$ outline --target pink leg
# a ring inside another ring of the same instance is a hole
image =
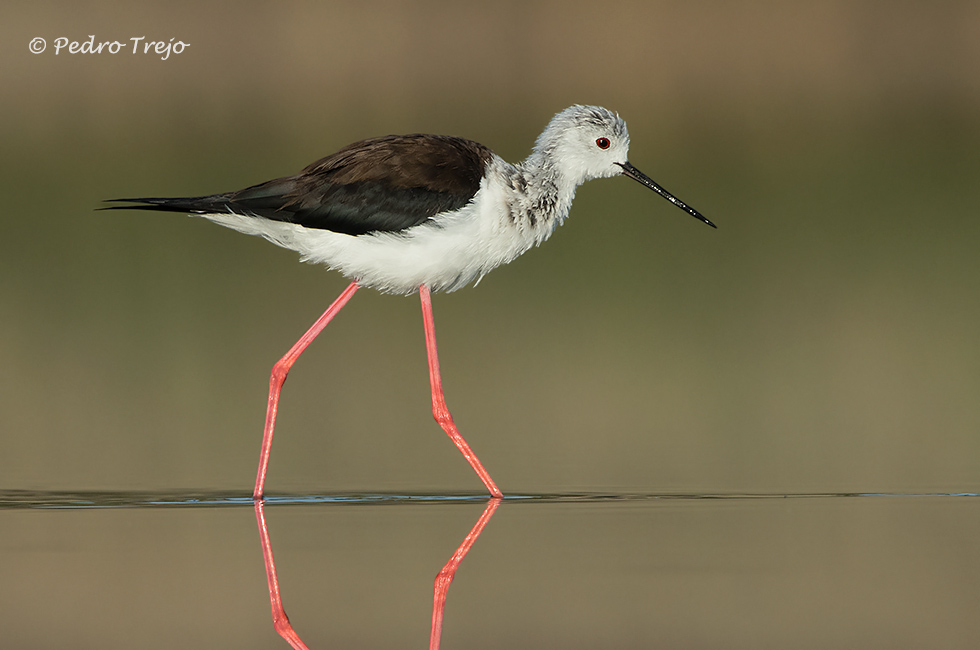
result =
[[[500,498],[495,497],[489,500],[483,513],[451,558],[437,575],[434,584],[433,611],[429,650],[439,650],[443,617],[448,589],[460,564],[487,524],[501,502]]]
[[[475,454],[459,432],[446,405],[442,387],[431,302],[430,292],[427,286],[421,284],[419,291],[423,314],[424,327],[430,377],[433,412],[434,417],[444,431],[446,432],[480,478],[492,496],[498,498],[503,496],[498,488]]]
[[[265,479],[270,455],[276,417],[281,389],[291,367],[302,353],[347,302],[358,288],[357,282],[352,282],[313,325],[273,367],[271,375],[269,396],[259,465],[252,499],[259,499],[263,497]]]
[[[296,650],[310,650],[293,629],[285,612],[282,603],[270,540],[264,516],[264,502],[260,499],[254,501],[254,506],[259,529],[263,555],[267,576],[273,620],[276,631]]]

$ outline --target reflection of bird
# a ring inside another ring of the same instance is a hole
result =
[[[260,235],[278,245],[299,252],[305,261],[322,263],[341,272],[353,282],[273,369],[265,428],[254,498],[262,497],[280,390],[291,365],[360,286],[405,295],[418,291],[421,299],[435,418],[464,455],[494,497],[502,494],[457,430],[446,406],[441,386],[429,291],[451,291],[462,287],[546,240],[567,216],[577,187],[590,179],[624,174],[644,184],[711,227],[715,224],[667,192],[627,161],[629,138],[625,122],[606,108],[574,105],[556,115],[538,139],[529,158],[513,166],[479,143],[454,137],[421,134],[372,138],[355,143],[314,163],[296,175],[273,180],[235,192],[200,197],[117,199],[135,204],[110,207],[194,213],[247,234]]]

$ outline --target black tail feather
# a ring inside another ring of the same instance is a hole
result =
[[[105,200],[104,203],[129,203],[133,205],[113,205],[100,207],[96,210],[119,210],[124,209],[147,210],[201,214],[206,213],[224,212],[228,210],[228,200],[221,195],[210,195],[212,196],[171,198],[122,198]]]

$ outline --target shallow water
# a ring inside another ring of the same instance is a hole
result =
[[[980,641],[980,568],[975,555],[980,526],[980,494],[525,494],[506,497],[461,565],[447,596],[442,648],[724,647],[729,648],[972,648]],[[273,631],[258,531],[249,495],[236,493],[66,493],[7,491],[0,495],[4,585],[0,621],[7,647],[279,647],[288,647]],[[271,496],[264,507],[285,606],[297,634],[311,647],[425,647],[429,637],[433,578],[482,513],[487,498],[479,495],[291,494]]]

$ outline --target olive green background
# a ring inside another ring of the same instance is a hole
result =
[[[463,291],[434,299],[448,401],[461,428],[501,485],[512,490],[601,489],[711,491],[955,490],[977,485],[980,439],[980,254],[980,117],[980,9],[973,3],[639,3],[287,3],[34,4],[11,7],[4,23],[2,309],[0,316],[1,474],[6,485],[33,488],[248,488],[256,459],[270,367],[346,284],[336,273],[298,264],[294,253],[181,215],[92,211],[107,197],[196,195],[234,189],[292,172],[354,139],[391,132],[438,132],[472,137],[512,160],[521,159],[552,114],[572,103],[597,103],[616,109],[631,125],[633,163],[720,225],[713,232],[626,178],[593,182],[581,187],[569,221],[543,246]],[[269,489],[471,490],[479,487],[431,419],[418,300],[360,292],[297,365],[285,389]],[[152,54],[53,55],[54,38],[86,39],[176,38],[191,45],[165,61]],[[36,35],[48,39],[48,51],[31,55],[26,45]]]
[[[469,136],[513,161],[523,158],[552,114],[575,102],[615,109],[630,124],[632,163],[718,224],[713,231],[627,178],[596,180],[580,188],[569,219],[547,243],[460,292],[433,297],[447,400],[462,431],[505,493],[628,492],[653,493],[978,492],[980,483],[980,3],[862,2],[339,2],[9,3],[0,22],[0,197],[0,488],[35,490],[251,490],[271,367],[347,284],[338,274],[298,262],[293,252],[183,215],[94,211],[103,199],[125,196],[190,196],[231,190],[296,171],[353,140],[386,133],[429,132]],[[267,488],[272,494],[369,491],[477,493],[481,485],[431,418],[418,299],[360,291],[295,366],[284,390]],[[980,637],[974,616],[953,604],[976,601],[976,510],[952,518],[951,581],[926,587],[934,572],[913,553],[868,574],[868,585],[905,567],[912,576],[892,593],[929,593],[946,615],[903,629],[914,606],[856,618],[854,641],[891,628],[895,639],[943,639],[966,648]],[[811,520],[819,557],[830,563],[852,549],[851,568],[882,560],[879,542],[931,527],[929,514],[911,518],[817,513]],[[53,54],[54,39],[87,40],[178,39],[190,44],[182,54]],[[732,616],[701,628],[705,647],[756,647],[727,608],[745,600],[736,590],[711,610]],[[863,545],[818,541],[837,516],[875,523]],[[842,586],[830,580],[822,620],[875,597],[873,588],[836,605]],[[789,623],[770,633],[831,644],[846,627],[828,623],[825,637]],[[461,511],[437,556],[446,559],[479,512]],[[258,564],[247,592],[258,598],[257,628],[271,635]],[[736,541],[759,522],[715,522],[722,538]],[[252,554],[254,523],[240,510],[241,543]],[[50,536],[37,531],[9,543],[11,554]],[[699,619],[693,609],[660,614],[679,625]],[[625,638],[609,646],[648,647],[643,634]],[[45,584],[32,570],[15,579],[16,584]],[[608,590],[632,601],[629,579]],[[45,37],[48,50],[32,55],[28,43]],[[420,571],[430,577],[442,561],[423,560]],[[605,618],[594,629],[623,629]],[[548,612],[537,631],[549,638]],[[557,586],[568,566],[555,562]]]

